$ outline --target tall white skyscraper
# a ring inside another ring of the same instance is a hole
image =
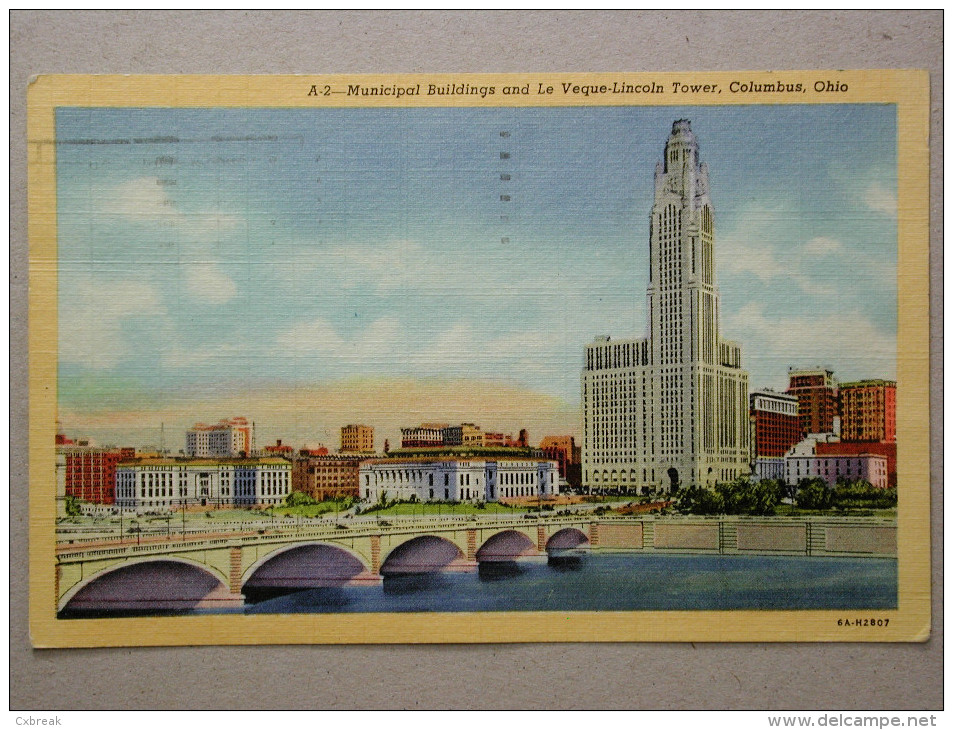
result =
[[[587,345],[582,383],[584,430],[582,450],[583,483],[596,490],[617,489],[640,492],[728,481],[749,472],[748,375],[741,367],[740,345],[719,337],[719,295],[715,284],[714,213],[709,194],[707,165],[699,162],[699,147],[688,120],[675,121],[665,148],[664,162],[658,163],[655,174],[655,196],[650,225],[650,277],[648,289],[648,338],[636,340],[614,340],[604,336]]]

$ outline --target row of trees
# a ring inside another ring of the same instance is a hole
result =
[[[286,506],[291,507],[307,506],[321,504],[309,494],[301,491],[292,491],[285,499]],[[353,496],[347,496],[337,500],[326,500],[326,502],[335,503],[340,509],[345,510],[353,506],[355,499]]]
[[[793,490],[781,481],[763,480],[752,483],[744,479],[718,484],[712,489],[701,487],[691,487],[680,490],[676,497],[676,508],[686,514],[709,515],[774,515],[784,496],[793,496],[793,504],[799,509],[814,510],[879,509],[895,507],[897,501],[896,488],[880,489],[863,480],[849,481],[840,480],[833,488],[818,478],[802,479]]]
[[[877,488],[864,480],[845,481],[841,479],[832,489],[821,478],[804,479],[799,483],[794,502],[799,509],[819,510],[859,508],[864,509],[885,509],[895,507],[897,503],[897,491],[895,487],[886,489]]]
[[[701,487],[690,487],[680,490],[676,497],[676,508],[683,513],[703,515],[738,514],[763,515],[773,515],[784,494],[783,484],[768,479],[753,483],[744,480],[737,480],[729,483],[719,483],[712,489]]]

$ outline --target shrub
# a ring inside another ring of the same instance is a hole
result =
[[[834,503],[834,493],[823,480],[816,478],[812,479],[803,479],[799,482],[797,493],[795,497],[795,503],[798,508],[820,510],[830,509]]]
[[[314,499],[307,493],[299,491],[293,491],[287,495],[285,502],[287,506],[292,507],[312,505],[316,503]]]
[[[65,497],[65,502],[64,506],[67,517],[79,517],[82,513],[79,500],[75,496],[69,495]]]
[[[676,499],[676,506],[680,512],[689,514],[708,515],[725,514],[725,506],[723,497],[719,492],[700,487],[688,487],[680,490]]]
[[[834,489],[834,498],[838,506],[846,507],[880,508],[886,508],[895,507],[897,502],[897,493],[896,488],[883,489],[875,487],[866,480],[857,480],[853,481],[839,480]]]

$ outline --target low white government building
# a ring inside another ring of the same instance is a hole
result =
[[[275,505],[283,502],[291,490],[292,463],[280,458],[240,459],[195,459],[145,458],[119,463],[116,468],[116,505],[126,509],[175,509],[185,504],[191,506],[236,506]]]
[[[522,458],[488,458],[484,459],[439,457],[434,459],[378,460],[363,462],[359,473],[360,497],[366,501],[377,502],[383,494],[387,500],[448,501],[493,502],[509,498],[555,496],[558,492],[559,477],[557,464],[553,461]]]
[[[814,434],[803,440],[789,451],[785,457],[785,482],[796,486],[802,479],[815,478],[823,479],[829,486],[835,486],[839,478],[848,481],[865,480],[875,487],[884,489],[888,486],[887,461],[885,455],[872,453],[850,454],[816,454],[816,445],[819,440],[828,441],[828,437],[833,440],[833,435],[818,435]]]

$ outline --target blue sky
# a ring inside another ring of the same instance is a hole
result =
[[[536,429],[578,433],[579,376],[584,344],[597,335],[643,337],[653,172],[674,119],[689,118],[708,165],[716,217],[716,274],[721,294],[722,336],[740,341],[752,388],[784,388],[789,365],[832,366],[840,379],[895,376],[896,308],[896,115],[891,105],[766,106],[454,109],[58,109],[58,159],[60,417],[70,429],[114,440],[138,428],[138,441],[156,433],[158,420],[175,425],[257,412],[263,435],[327,442],[343,422],[377,420],[388,433],[418,413],[384,413],[377,388],[431,388],[430,405],[447,402],[443,413],[420,412],[422,419],[467,417],[478,394],[508,392],[506,403],[524,404]],[[486,428],[518,428],[519,413],[502,414]],[[395,396],[390,411],[406,408]]]

